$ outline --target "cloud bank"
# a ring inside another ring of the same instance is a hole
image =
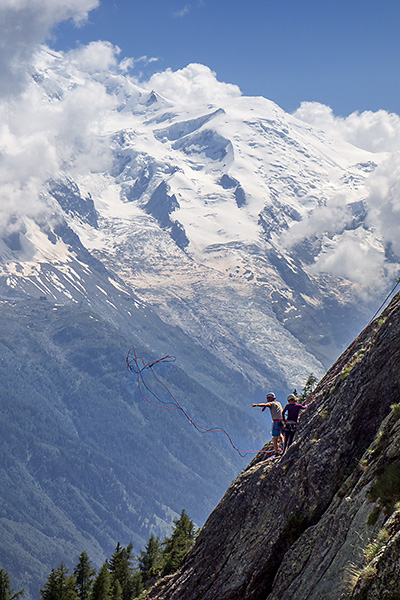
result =
[[[106,115],[116,107],[117,99],[109,94],[104,84],[91,79],[88,75],[90,69],[98,65],[98,55],[94,64],[88,60],[87,54],[84,50],[82,60],[88,69],[84,77],[81,70],[81,85],[63,89],[44,82],[43,87],[37,86],[34,80],[16,98],[4,100],[0,104],[0,225],[3,229],[11,222],[14,229],[18,227],[19,219],[28,216],[38,218],[51,214],[52,209],[46,202],[44,192],[47,181],[66,171],[72,177],[98,170],[107,169],[111,163],[111,151],[101,134]],[[76,53],[71,57],[68,70],[73,73],[78,57]],[[110,62],[105,49],[102,59],[105,63]],[[53,63],[54,58],[50,53],[47,58]]]
[[[294,224],[283,238],[284,243],[289,247],[307,238],[324,238],[330,248],[329,252],[325,250],[318,256],[312,269],[316,273],[327,273],[346,278],[365,287],[379,287],[389,278],[393,278],[399,274],[400,250],[400,116],[383,110],[375,112],[367,111],[361,113],[355,112],[346,117],[335,116],[330,107],[316,102],[304,102],[293,116],[325,132],[329,139],[348,143],[371,153],[370,160],[374,162],[374,155],[379,159],[380,165],[370,176],[367,182],[367,194],[363,201],[366,216],[365,223],[366,227],[380,238],[381,244],[368,243],[368,234],[364,229],[362,237],[359,230],[351,230],[352,213],[346,197],[332,198],[327,205],[316,209],[299,223]]]
[[[104,85],[89,78],[90,73],[97,69],[106,70],[118,64],[115,56],[118,51],[109,44],[91,45],[71,53],[67,61],[69,72],[81,71],[80,85],[60,90],[49,82],[40,88],[32,77],[35,73],[33,65],[41,54],[41,67],[53,68],[62,63],[63,57],[40,49],[40,44],[50,36],[52,28],[61,21],[71,19],[77,24],[82,23],[87,18],[89,11],[98,6],[98,0],[2,0],[0,7],[0,21],[4,24],[0,44],[0,228],[8,232],[19,229],[25,216],[39,219],[47,217],[52,213],[44,198],[45,183],[57,175],[66,165],[77,172],[104,165],[110,153],[98,137],[104,112],[111,110],[116,100],[109,96]]]
[[[148,89],[152,89],[177,104],[186,105],[193,103],[217,103],[222,100],[231,97],[237,97],[241,95],[240,88],[234,84],[224,83],[217,80],[216,75],[210,68],[201,64],[193,63],[180,70],[174,71],[170,69],[155,74],[146,82],[141,82],[142,85]]]
[[[368,207],[368,214],[367,223],[372,227],[379,228],[379,231],[389,254],[394,254],[399,260],[400,256],[400,152],[398,151],[390,156],[381,166],[371,178],[369,182],[369,194],[367,199]]]
[[[89,12],[98,6],[100,0],[1,0],[0,7],[0,21],[2,28],[0,42],[0,97],[14,94],[21,91],[26,83],[25,75],[27,64],[31,61],[37,45],[46,40],[54,26],[63,21],[72,19],[78,25],[86,20]]]
[[[397,152],[400,148],[400,116],[383,110],[375,112],[367,111],[361,113],[355,112],[346,117],[335,116],[330,107],[316,102],[303,102],[299,108],[293,113],[295,117],[300,119],[325,132],[330,138],[345,141],[355,146],[371,152]]]

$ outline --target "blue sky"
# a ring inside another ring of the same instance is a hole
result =
[[[140,70],[145,78],[157,70],[184,68],[188,63],[197,62],[210,67],[221,81],[237,84],[245,95],[261,95],[275,102],[288,112],[295,110],[302,101],[316,101],[330,106],[335,114],[345,116],[354,111],[377,110],[382,109],[400,114],[400,79],[399,74],[400,52],[400,2],[396,0],[245,0],[100,0],[99,7],[89,12],[89,22],[78,28],[71,22],[63,22],[54,31],[50,46],[63,51],[94,40],[107,40],[121,48],[121,55],[137,59],[144,57],[158,59],[147,64],[145,60],[136,63],[136,75]]]

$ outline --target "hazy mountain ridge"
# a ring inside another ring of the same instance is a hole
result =
[[[2,495],[0,563],[18,585],[25,586],[27,594],[35,597],[49,570],[63,560],[72,565],[83,548],[98,567],[119,540],[126,543],[132,540],[137,551],[143,547],[151,532],[166,534],[173,519],[184,505],[189,506],[196,521],[201,524],[221,494],[221,486],[230,482],[242,461],[222,435],[201,436],[179,415],[150,406],[139,396],[135,377],[127,371],[124,358],[130,343],[137,342],[137,349],[145,355],[153,356],[142,340],[123,332],[82,307],[55,305],[45,300],[3,300],[0,307],[3,323],[1,337],[1,463],[0,474]],[[248,449],[260,443],[262,432],[255,436],[255,423],[217,393],[223,390],[220,365],[214,363],[215,384],[207,390],[175,364],[159,368],[157,374],[167,379],[170,388],[201,425],[220,423],[235,433],[236,442],[244,442]],[[149,377],[144,380],[161,400],[167,400]],[[205,358],[192,346],[192,357],[199,367]],[[232,381],[231,385],[246,390],[246,384]]]

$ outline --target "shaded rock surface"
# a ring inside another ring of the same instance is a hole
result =
[[[197,541],[178,573],[158,583],[147,595],[148,600],[297,600],[393,599],[400,597],[400,508],[400,352],[400,294],[396,295],[385,311],[364,330],[321,380],[301,420],[297,438],[283,458],[270,458],[270,453],[258,454],[230,487],[221,502],[209,517]],[[264,449],[271,450],[270,442]]]

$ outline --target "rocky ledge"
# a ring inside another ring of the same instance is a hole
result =
[[[146,600],[371,600],[393,600],[400,597],[400,300],[399,293],[383,313],[367,327],[331,368],[318,385],[301,420],[296,440],[282,458],[270,458],[269,454],[260,453],[238,477],[208,519],[195,544],[177,573],[158,582],[146,595]]]

